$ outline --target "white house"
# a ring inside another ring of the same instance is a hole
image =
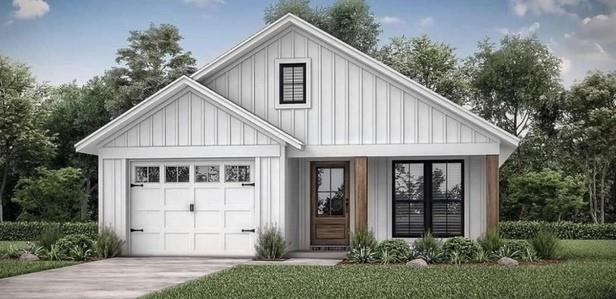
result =
[[[369,228],[378,239],[398,238],[413,239],[430,230],[436,237],[463,236],[475,238],[498,222],[498,168],[518,146],[517,138],[290,13],[264,28],[189,77],[180,78],[76,144],[77,151],[99,156],[99,225],[111,228],[126,241],[125,255],[184,255],[241,256],[254,254],[255,231],[270,224],[280,227],[292,251],[345,249],[349,242],[349,232]]]

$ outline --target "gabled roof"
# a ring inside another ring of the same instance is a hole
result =
[[[258,46],[263,42],[292,26],[307,32],[341,52],[363,63],[389,79],[418,93],[454,115],[459,117],[494,135],[504,142],[505,151],[510,153],[502,153],[508,156],[517,146],[520,140],[515,136],[449,100],[428,88],[401,74],[395,70],[322,30],[290,13],[265,27],[194,73],[191,78],[198,81],[210,74],[217,72]]]
[[[223,97],[205,86],[186,76],[182,76],[118,117],[114,119],[90,135],[75,144],[76,151],[91,154],[97,154],[99,143],[120,130],[158,106],[179,91],[187,87],[193,88],[192,89],[239,118],[255,126],[276,139],[283,141],[296,148],[301,150],[304,146],[303,142],[292,136],[252,113]]]

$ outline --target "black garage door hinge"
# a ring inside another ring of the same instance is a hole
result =
[[[145,185],[141,184],[135,184],[131,183],[130,186],[131,187],[142,187]]]
[[[255,186],[255,185],[254,181],[253,183],[243,183],[240,185],[245,186]]]

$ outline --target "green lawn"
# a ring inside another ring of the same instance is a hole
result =
[[[494,266],[469,265],[465,266],[433,266],[426,269],[415,269],[402,266],[371,266],[353,265],[330,267],[302,266],[241,266],[150,295],[149,298],[319,298],[327,297],[394,298],[406,297],[429,298],[614,298],[616,291],[616,241],[564,241],[563,255],[568,259],[559,264],[543,266],[523,266],[511,269]]]
[[[3,278],[17,275],[29,273],[61,267],[76,264],[76,262],[68,261],[21,261],[13,259],[0,259],[0,278]],[[26,248],[26,241],[0,241],[0,254],[11,245],[15,248]]]

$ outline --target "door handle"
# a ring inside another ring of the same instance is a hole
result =
[[[242,229],[241,232],[253,232],[254,234],[255,230],[256,229]]]
[[[141,184],[136,184],[132,183],[131,182],[130,187],[142,187],[145,185]]]
[[[242,183],[241,186],[255,186],[255,185],[254,181],[253,183]]]
[[[194,205],[192,202],[189,206],[189,208],[190,212],[194,212]]]
[[[135,229],[131,228],[130,231],[131,232],[138,232],[136,231],[140,232],[143,232],[145,230],[141,229]]]

